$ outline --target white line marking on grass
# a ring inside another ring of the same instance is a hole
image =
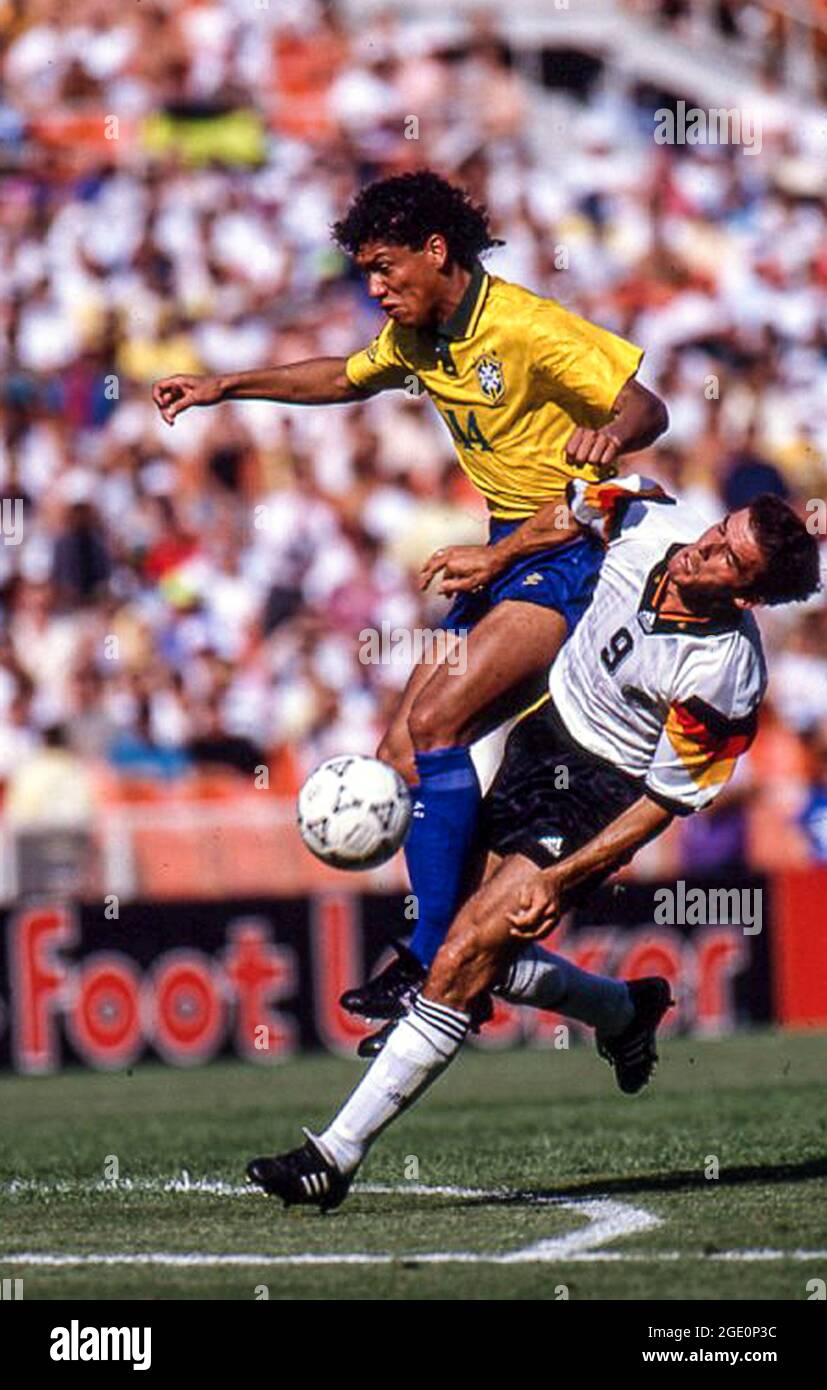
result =
[[[234,1184],[219,1180],[192,1177],[184,1170],[181,1175],[171,1178],[68,1179],[45,1181],[34,1179],[14,1179],[0,1186],[0,1194],[13,1196],[28,1195],[57,1195],[76,1196],[82,1194],[148,1193],[154,1195],[165,1193],[187,1193],[237,1197],[252,1197],[259,1199],[267,1195],[252,1183]],[[371,1195],[392,1195],[435,1196],[462,1199],[482,1199],[506,1202],[523,1201],[528,1204],[559,1203],[562,1199],[557,1196],[515,1191],[504,1187],[497,1189],[478,1189],[447,1185],[430,1186],[411,1182],[400,1185],[355,1183],[351,1191]]]
[[[827,1251],[737,1250],[718,1252],[663,1251],[645,1252],[608,1251],[601,1248],[608,1241],[652,1230],[663,1224],[661,1219],[645,1209],[608,1198],[577,1199],[504,1188],[486,1189],[406,1183],[397,1185],[356,1183],[352,1191],[369,1195],[398,1195],[476,1200],[495,1204],[547,1206],[574,1213],[586,1219],[586,1226],[513,1251],[487,1252],[446,1251],[394,1253],[333,1252],[280,1255],[251,1252],[227,1253],[195,1252],[124,1252],[77,1254],[58,1252],[0,1253],[0,1265],[54,1267],[103,1266],[228,1267],[237,1266],[288,1267],[341,1265],[573,1263],[606,1262],[632,1263],[671,1262],[685,1259],[735,1262],[827,1260]],[[50,1183],[32,1179],[15,1179],[0,1189],[8,1194],[76,1195],[80,1193],[191,1193],[267,1200],[266,1195],[250,1184],[236,1185],[212,1179],[192,1179],[186,1171],[174,1179],[126,1178],[113,1181],[58,1180]]]
[[[643,1209],[606,1198],[585,1200],[560,1200],[559,1209],[573,1211],[587,1218],[590,1224],[584,1228],[538,1242],[523,1249],[502,1256],[503,1262],[551,1262],[573,1258],[576,1254],[590,1252],[619,1237],[645,1232],[661,1225],[661,1219]]]
[[[797,1262],[827,1259],[827,1251],[736,1250],[711,1254],[684,1251],[630,1252],[626,1253],[598,1251],[563,1254],[535,1253],[530,1255],[528,1250],[508,1254],[464,1252],[437,1252],[401,1254],[331,1253],[280,1256],[253,1253],[153,1252],[139,1253],[73,1254],[43,1252],[0,1254],[0,1265],[35,1267],[123,1266],[195,1267],[257,1267],[359,1265],[403,1265],[464,1263],[489,1264],[515,1263],[515,1255],[525,1262],[548,1263],[654,1263],[692,1260],[738,1262],[790,1260]]]
[[[48,1181],[33,1179],[14,1179],[0,1186],[0,1195],[17,1196],[72,1196],[98,1194],[144,1194],[159,1195],[164,1193],[213,1195],[229,1197],[250,1197],[260,1200],[268,1195],[252,1183],[234,1184],[214,1179],[192,1178],[185,1172],[178,1177],[166,1179],[155,1178],[85,1179],[63,1179]],[[479,1189],[448,1185],[425,1185],[411,1182],[402,1184],[355,1183],[351,1192],[372,1195],[432,1196],[468,1200],[474,1199],[505,1203],[520,1203],[528,1205],[561,1204],[562,1196],[505,1188]]]
[[[827,1260],[827,1251],[747,1249],[719,1252],[681,1251],[628,1252],[596,1251],[568,1256],[570,1262],[615,1262],[624,1263],[671,1262],[693,1260],[716,1262],[751,1262],[789,1260],[798,1262]]]
[[[233,1197],[262,1195],[251,1184],[235,1184],[209,1179],[191,1179],[185,1171],[181,1176],[169,1179],[147,1178],[130,1178],[89,1180],[77,1179],[63,1179],[46,1182],[36,1179],[13,1179],[0,1188],[1,1195],[18,1196],[72,1196],[96,1194],[122,1194],[133,1193],[157,1195],[165,1193],[190,1193]]]
[[[407,1259],[420,1263],[494,1263],[549,1262],[600,1247],[609,1240],[649,1230],[661,1224],[660,1219],[642,1209],[607,1198],[578,1200],[506,1189],[482,1189],[448,1186],[410,1185],[356,1184],[353,1191],[371,1195],[421,1196],[509,1204],[522,1203],[570,1211],[584,1218],[587,1224],[582,1228],[514,1251],[485,1253],[442,1251],[404,1254],[377,1253],[276,1255],[144,1254],[131,1256],[99,1255],[80,1256],[32,1254],[32,1263],[131,1263],[186,1264],[233,1263],[286,1265],[352,1263],[385,1264]],[[253,1186],[237,1186],[206,1179],[192,1180],[185,1171],[180,1177],[168,1180],[134,1179],[90,1183],[19,1181],[8,1186],[18,1195],[25,1192],[76,1193],[78,1189],[96,1192],[187,1192],[265,1197]],[[0,1257],[1,1262],[26,1263],[26,1256]]]
[[[754,1249],[756,1250],[713,1252],[707,1258],[720,1261],[770,1261],[784,1259],[791,1259],[796,1261],[817,1260],[827,1260],[827,1250],[815,1251],[796,1250],[791,1252],[771,1249]]]

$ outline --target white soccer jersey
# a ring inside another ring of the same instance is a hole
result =
[[[569,733],[581,746],[643,781],[646,792],[681,815],[708,806],[729,779],[736,760],[754,738],[757,712],[766,684],[766,668],[756,622],[747,610],[731,620],[703,619],[667,612],[663,606],[667,561],[675,549],[700,537],[707,525],[691,508],[666,496],[656,484],[637,477],[589,485],[578,479],[569,486],[569,504],[576,518],[602,536],[608,548],[591,604],[551,668],[549,693]]]

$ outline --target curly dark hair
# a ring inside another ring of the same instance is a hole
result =
[[[749,596],[764,604],[773,605],[806,600],[820,588],[819,544],[817,540],[791,506],[776,495],[763,493],[748,504],[751,527],[766,563],[762,574],[749,591]]]
[[[491,236],[487,210],[473,202],[466,191],[451,184],[433,171],[425,170],[381,179],[367,186],[358,193],[344,217],[333,225],[332,230],[336,242],[351,255],[357,254],[361,247],[374,240],[421,250],[430,234],[440,233],[446,238],[450,260],[470,271],[476,259],[487,250],[505,243]]]

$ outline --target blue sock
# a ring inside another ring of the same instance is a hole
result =
[[[481,798],[478,780],[468,749],[463,746],[415,754],[421,785],[413,790],[415,811],[405,850],[412,890],[418,901],[418,921],[409,948],[425,968],[429,967],[446,935],[458,907],[467,857],[473,842]]]

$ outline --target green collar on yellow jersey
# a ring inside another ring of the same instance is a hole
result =
[[[488,276],[480,261],[476,261],[471,274],[471,278],[462,298],[450,318],[436,330],[436,338],[459,339],[472,335],[481,309],[488,280]]]
[[[456,368],[450,353],[450,342],[470,336],[475,331],[486,295],[489,278],[480,261],[476,261],[467,287],[458,305],[448,320],[437,328],[434,334],[436,357],[448,375],[456,375]]]

